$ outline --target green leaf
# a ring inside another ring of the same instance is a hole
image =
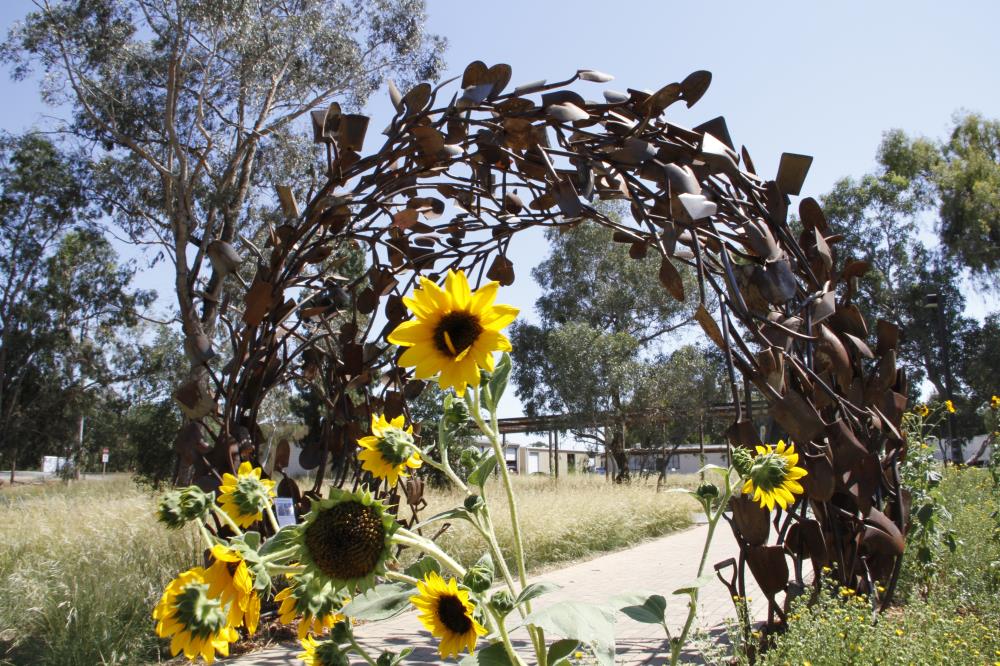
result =
[[[265,542],[258,552],[261,557],[286,549],[293,545],[296,539],[299,535],[300,527],[297,525],[289,525],[282,528],[273,536]]]
[[[398,655],[390,651],[385,651],[380,654],[376,661],[376,666],[395,666],[400,663],[413,652],[413,648],[403,648]]]
[[[488,383],[490,391],[490,404],[486,406],[491,412],[495,411],[507,386],[512,368],[511,359],[509,353],[503,352],[500,362],[496,366],[489,379]]]
[[[921,506],[916,513],[916,515],[920,523],[925,525],[933,518],[935,509],[934,504],[928,503]]]
[[[512,666],[510,659],[502,643],[494,643],[462,659],[459,666]]]
[[[469,476],[468,480],[470,484],[474,484],[482,488],[489,477],[497,466],[496,454],[490,453],[487,457],[483,459]]]
[[[425,555],[404,570],[404,574],[420,580],[424,579],[429,573],[433,572],[440,573],[441,569],[440,564],[433,557]]]
[[[243,542],[251,549],[256,551],[260,545],[261,539],[260,533],[253,531],[248,531],[243,533]]]
[[[624,613],[633,620],[643,623],[656,624],[662,624],[665,618],[665,612],[667,604],[666,600],[663,596],[654,594],[645,599],[641,605],[633,605],[624,607],[619,610]]]
[[[705,574],[689,584],[683,587],[673,591],[673,595],[680,595],[687,594],[692,596],[702,587],[715,579],[715,576],[711,574]]]
[[[377,585],[363,594],[356,597],[342,609],[343,614],[351,618],[375,621],[388,619],[399,614],[410,606],[409,597],[413,596],[415,590],[412,586],[402,583],[390,583]]]
[[[613,666],[615,657],[614,614],[612,610],[604,606],[586,603],[565,601],[557,603],[529,614],[524,623],[541,627],[545,631],[564,638],[577,639],[594,647],[595,655],[600,663],[606,666]]]
[[[547,655],[547,663],[551,666],[555,666],[560,662],[565,660],[580,646],[580,642],[575,639],[563,639],[553,643],[549,648]]]
[[[725,477],[729,476],[730,472],[729,468],[713,464],[707,464],[701,468],[700,472],[708,472],[710,471],[718,473],[721,476]]]
[[[411,531],[414,531],[432,523],[444,520],[451,520],[455,519],[470,520],[470,515],[468,511],[461,507],[457,507],[439,513],[421,522],[417,525],[410,528]]]
[[[524,588],[515,600],[515,606],[522,604],[547,593],[561,588],[563,586],[549,582],[533,583]]]

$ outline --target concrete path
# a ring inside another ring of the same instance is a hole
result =
[[[687,614],[686,596],[672,596],[671,592],[693,581],[707,530],[707,525],[700,525],[635,547],[541,574],[531,580],[553,582],[563,587],[536,599],[535,609],[560,601],[572,600],[605,604],[609,599],[629,593],[660,594],[667,598],[667,617],[672,630],[682,626]],[[423,629],[414,612],[408,612],[389,620],[357,627],[355,633],[359,641],[374,656],[387,649],[397,652],[408,645],[416,648],[405,663],[443,663],[438,656],[436,639]],[[641,624],[619,613],[616,621],[617,664],[663,664],[669,649],[663,631],[655,625]],[[736,613],[726,588],[716,579],[701,589],[696,627],[719,630]],[[275,646],[226,662],[237,666],[272,666],[297,663],[296,654],[302,650],[297,644]],[[713,564],[737,555],[738,549],[728,525],[719,524],[709,555],[705,572],[714,573]],[[763,619],[767,602],[748,574],[748,593],[754,618]],[[534,662],[525,630],[519,630],[511,634],[528,663]]]

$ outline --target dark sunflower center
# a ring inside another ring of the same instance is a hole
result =
[[[459,355],[474,343],[482,333],[483,329],[478,317],[468,312],[462,311],[455,311],[447,314],[441,319],[434,331],[433,340],[438,350],[445,355],[453,358]]]
[[[472,628],[472,621],[467,614],[465,606],[458,597],[451,595],[444,595],[439,598],[438,607],[438,615],[441,621],[449,631],[458,634],[464,634]]]
[[[376,509],[358,502],[349,501],[341,503],[322,511],[306,530],[304,540],[310,555],[318,568],[330,577],[342,580],[365,577],[375,571],[384,548],[386,535],[381,517]]]

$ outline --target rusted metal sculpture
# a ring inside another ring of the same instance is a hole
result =
[[[516,278],[508,247],[518,231],[535,226],[573,226],[586,218],[614,229],[614,242],[629,244],[632,258],[658,255],[665,297],[698,299],[697,321],[727,357],[736,417],[728,436],[735,447],[760,443],[747,411],[752,385],[769,404],[768,412],[804,454],[806,499],[773,517],[745,498],[734,501],[731,525],[742,550],[726,583],[741,597],[747,567],[769,599],[772,625],[782,624],[788,598],[807,586],[802,563],[831,567],[837,581],[884,604],[890,600],[903,551],[909,501],[896,472],[907,446],[899,427],[906,402],[906,377],[895,365],[899,330],[887,321],[878,321],[874,346],[855,299],[855,279],[867,270],[866,263],[837,255],[836,242],[815,199],[802,199],[798,207],[801,230],[797,235],[788,222],[789,197],[799,193],[812,158],[785,153],[775,179],[758,176],[745,146],[738,151],[721,116],[690,129],[665,120],[665,111],[680,101],[691,107],[707,91],[712,75],[701,70],[656,91],[604,91],[602,101],[588,101],[570,84],[609,81],[611,76],[585,69],[563,81],[529,83],[509,90],[510,66],[470,63],[456,86],[421,84],[404,94],[389,85],[395,112],[377,152],[361,156],[370,119],[332,107],[312,113],[315,141],[327,147],[327,181],[301,211],[290,188],[278,188],[285,221],[271,231],[269,247],[254,253],[258,265],[241,303],[223,303],[234,359],[219,372],[208,369],[212,350],[206,340],[188,340],[188,355],[204,365],[204,374],[181,385],[175,395],[190,420],[176,442],[186,469],[208,487],[219,473],[233,470],[241,458],[257,463],[258,410],[269,389],[288,383],[314,387],[327,407],[319,433],[300,454],[303,466],[318,469],[314,496],[332,463],[338,485],[354,477],[353,450],[374,410],[394,418],[424,387],[393,363],[394,348],[384,337],[407,316],[401,299],[422,275],[437,279],[449,268],[463,269],[473,282],[491,279],[508,286]],[[231,247],[217,241],[208,251],[216,265],[235,273],[241,261]],[[596,199],[629,203],[632,219],[612,220],[593,205]],[[697,273],[698,294],[686,295],[678,269],[685,264]],[[362,254],[365,267],[358,277],[342,277],[337,267]],[[715,314],[706,307],[712,291],[720,304]]]

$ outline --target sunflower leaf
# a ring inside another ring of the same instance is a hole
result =
[[[414,587],[403,583],[390,583],[377,585],[363,594],[356,597],[342,609],[342,613],[348,617],[373,621],[386,620],[399,614],[410,606],[409,598],[414,595]]]
[[[511,359],[509,353],[504,352],[489,379],[489,404],[485,405],[491,413],[495,411],[507,386],[512,367]]]
[[[523,589],[514,602],[516,606],[531,600],[549,592],[562,588],[557,584],[549,582],[538,582],[529,585]]]
[[[561,662],[563,662],[579,647],[580,643],[577,639],[563,639],[553,643],[549,648],[547,656],[547,663],[551,666],[555,666]]]
[[[655,594],[646,598],[641,605],[634,605],[626,606],[620,609],[625,615],[638,622],[652,624],[661,624],[664,620],[667,603],[665,597]]]
[[[711,574],[706,574],[701,576],[684,587],[674,590],[671,594],[678,595],[682,595],[687,594],[692,596],[702,587],[715,579],[715,577]]]
[[[418,579],[424,579],[430,572],[440,573],[441,569],[440,565],[437,560],[430,556],[425,555],[405,569],[404,573],[408,576]]]
[[[495,454],[491,453],[480,462],[468,478],[469,483],[476,485],[482,488],[496,467],[497,463]]]
[[[599,663],[605,666],[613,666],[615,657],[614,614],[611,609],[600,605],[577,602],[564,601],[556,603],[534,612],[527,616],[524,623],[535,625],[554,635],[582,641],[593,647],[595,655]]]
[[[437,521],[459,519],[466,520],[470,520],[470,515],[468,511],[461,507],[457,507],[439,513],[421,522],[417,525],[410,528],[411,530],[415,530]]]
[[[299,533],[299,525],[290,525],[280,529],[276,534],[268,539],[259,550],[258,554],[263,557],[279,551],[284,550],[292,546]]]
[[[513,666],[502,643],[494,643],[462,659],[459,666]]]

